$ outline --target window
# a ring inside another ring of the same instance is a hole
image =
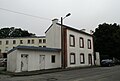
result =
[[[20,40],[20,44],[23,44],[23,40]]]
[[[30,40],[28,40],[28,44],[30,44]]]
[[[8,39],[6,42],[6,45],[10,44],[9,43]]]
[[[21,57],[23,57],[27,58],[29,56],[26,54],[21,54]]]
[[[0,41],[0,45],[2,45],[2,41]]]
[[[70,64],[75,64],[75,53],[70,53]]]
[[[13,44],[16,44],[16,40],[13,40]]]
[[[46,39],[43,39],[43,43],[46,43]]]
[[[42,43],[42,39],[39,39],[39,43]]]
[[[51,58],[51,63],[55,63],[55,55],[52,55]]]
[[[84,56],[84,54],[82,52],[80,55],[80,63],[83,64],[85,63]]]
[[[5,47],[5,51],[8,51],[8,47]]]
[[[70,45],[71,47],[75,47],[75,39],[74,35],[70,35]]]
[[[15,48],[14,46],[13,49]]]
[[[92,40],[88,39],[88,49],[91,49],[91,41]]]
[[[43,46],[38,46],[41,47]]]
[[[45,47],[47,46],[42,46]]]
[[[79,42],[80,48],[84,48],[84,40],[81,36],[79,39]]]
[[[34,44],[34,39],[32,39],[32,44]]]

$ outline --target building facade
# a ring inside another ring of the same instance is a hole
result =
[[[48,40],[44,43],[46,44],[38,44],[41,43],[39,39],[38,41],[38,38],[35,38],[36,40],[34,40],[34,44],[33,43],[33,38],[30,39],[28,38],[24,40],[24,44],[21,44],[25,46],[20,46],[16,47],[13,49],[9,51],[8,50],[7,61],[7,71],[15,72],[30,71],[46,69],[58,68],[81,67],[89,66],[93,66],[95,62],[94,59],[94,52],[93,41],[93,37],[92,35],[80,30],[64,25],[61,25],[59,22],[58,24],[58,19],[54,19],[52,22],[52,25],[47,29],[45,33],[47,37],[39,38],[44,40],[44,39]],[[41,46],[43,46],[46,45],[46,48],[42,48]],[[14,39],[10,42],[13,43]],[[19,44],[21,40],[18,40]],[[37,43],[35,43],[35,41],[37,41]],[[3,43],[6,44],[6,42]],[[11,46],[13,47],[14,46],[10,45]],[[5,52],[5,49],[4,50]]]
[[[10,38],[6,38],[0,39],[0,57],[6,57],[6,53],[10,50],[20,45],[29,46],[33,46],[42,47],[46,47],[46,37],[45,36],[41,36],[39,37],[36,36],[32,37],[20,37]]]
[[[94,65],[94,56],[93,51],[94,53],[93,44],[93,37],[92,35],[77,29],[64,25],[60,26],[62,25],[58,23],[58,19],[55,19],[51,22],[53,22],[51,26],[49,27],[45,33],[46,33],[46,37],[47,43],[46,42],[47,47],[56,48],[57,48],[61,49],[61,47],[63,51],[61,56],[62,62],[62,67],[66,68],[69,67],[89,66]],[[63,29],[63,33],[61,37],[61,34],[61,26]],[[62,42],[64,44],[61,44],[61,40]],[[60,46],[64,45],[63,46],[63,47]],[[62,37],[62,41],[61,39]]]
[[[41,70],[46,69],[61,68],[61,56],[60,49],[52,48],[34,47],[36,46],[18,46],[8,52],[7,57],[7,71],[11,72],[15,72],[30,71]]]

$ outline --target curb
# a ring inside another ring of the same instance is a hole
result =
[[[59,72],[66,71],[75,70],[82,69],[95,68],[100,67],[98,66],[90,66],[86,67],[79,67],[67,68],[63,69],[61,68],[53,69],[43,70],[31,71],[27,72],[29,71],[25,72],[21,72],[17,73],[9,72],[6,71],[5,73],[5,71],[1,72],[1,74],[8,75],[15,77],[16,75],[16,77],[19,76],[28,76],[37,75],[51,73]]]

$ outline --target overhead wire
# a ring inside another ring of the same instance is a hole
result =
[[[43,17],[41,17],[29,14],[23,13],[24,12],[19,12],[7,9],[3,8],[0,8],[0,10],[2,10],[10,12],[19,14],[29,16],[36,18],[42,19],[45,20],[51,20],[51,19]]]

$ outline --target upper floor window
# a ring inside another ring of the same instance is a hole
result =
[[[46,43],[46,39],[43,39],[43,43]]]
[[[30,44],[30,40],[28,40],[28,44]]]
[[[34,39],[32,39],[32,44],[34,44]]]
[[[74,35],[70,35],[69,39],[70,43],[71,48],[72,47],[75,47],[75,39]]]
[[[80,48],[84,48],[84,40],[81,36],[79,39],[79,42]]]
[[[0,41],[0,45],[2,45],[2,41]]]
[[[88,39],[88,49],[91,49],[91,41],[92,40]]]
[[[10,44],[9,43],[8,39],[6,42],[6,45]]]
[[[70,53],[70,64],[75,64],[75,53]]]
[[[13,40],[13,44],[16,44],[16,40]]]
[[[20,40],[20,44],[23,44],[23,40]]]
[[[42,39],[39,39],[39,43],[42,43]]]
[[[80,63],[82,64],[86,63],[85,62],[84,58],[85,60],[84,55],[82,52],[80,55]]]

